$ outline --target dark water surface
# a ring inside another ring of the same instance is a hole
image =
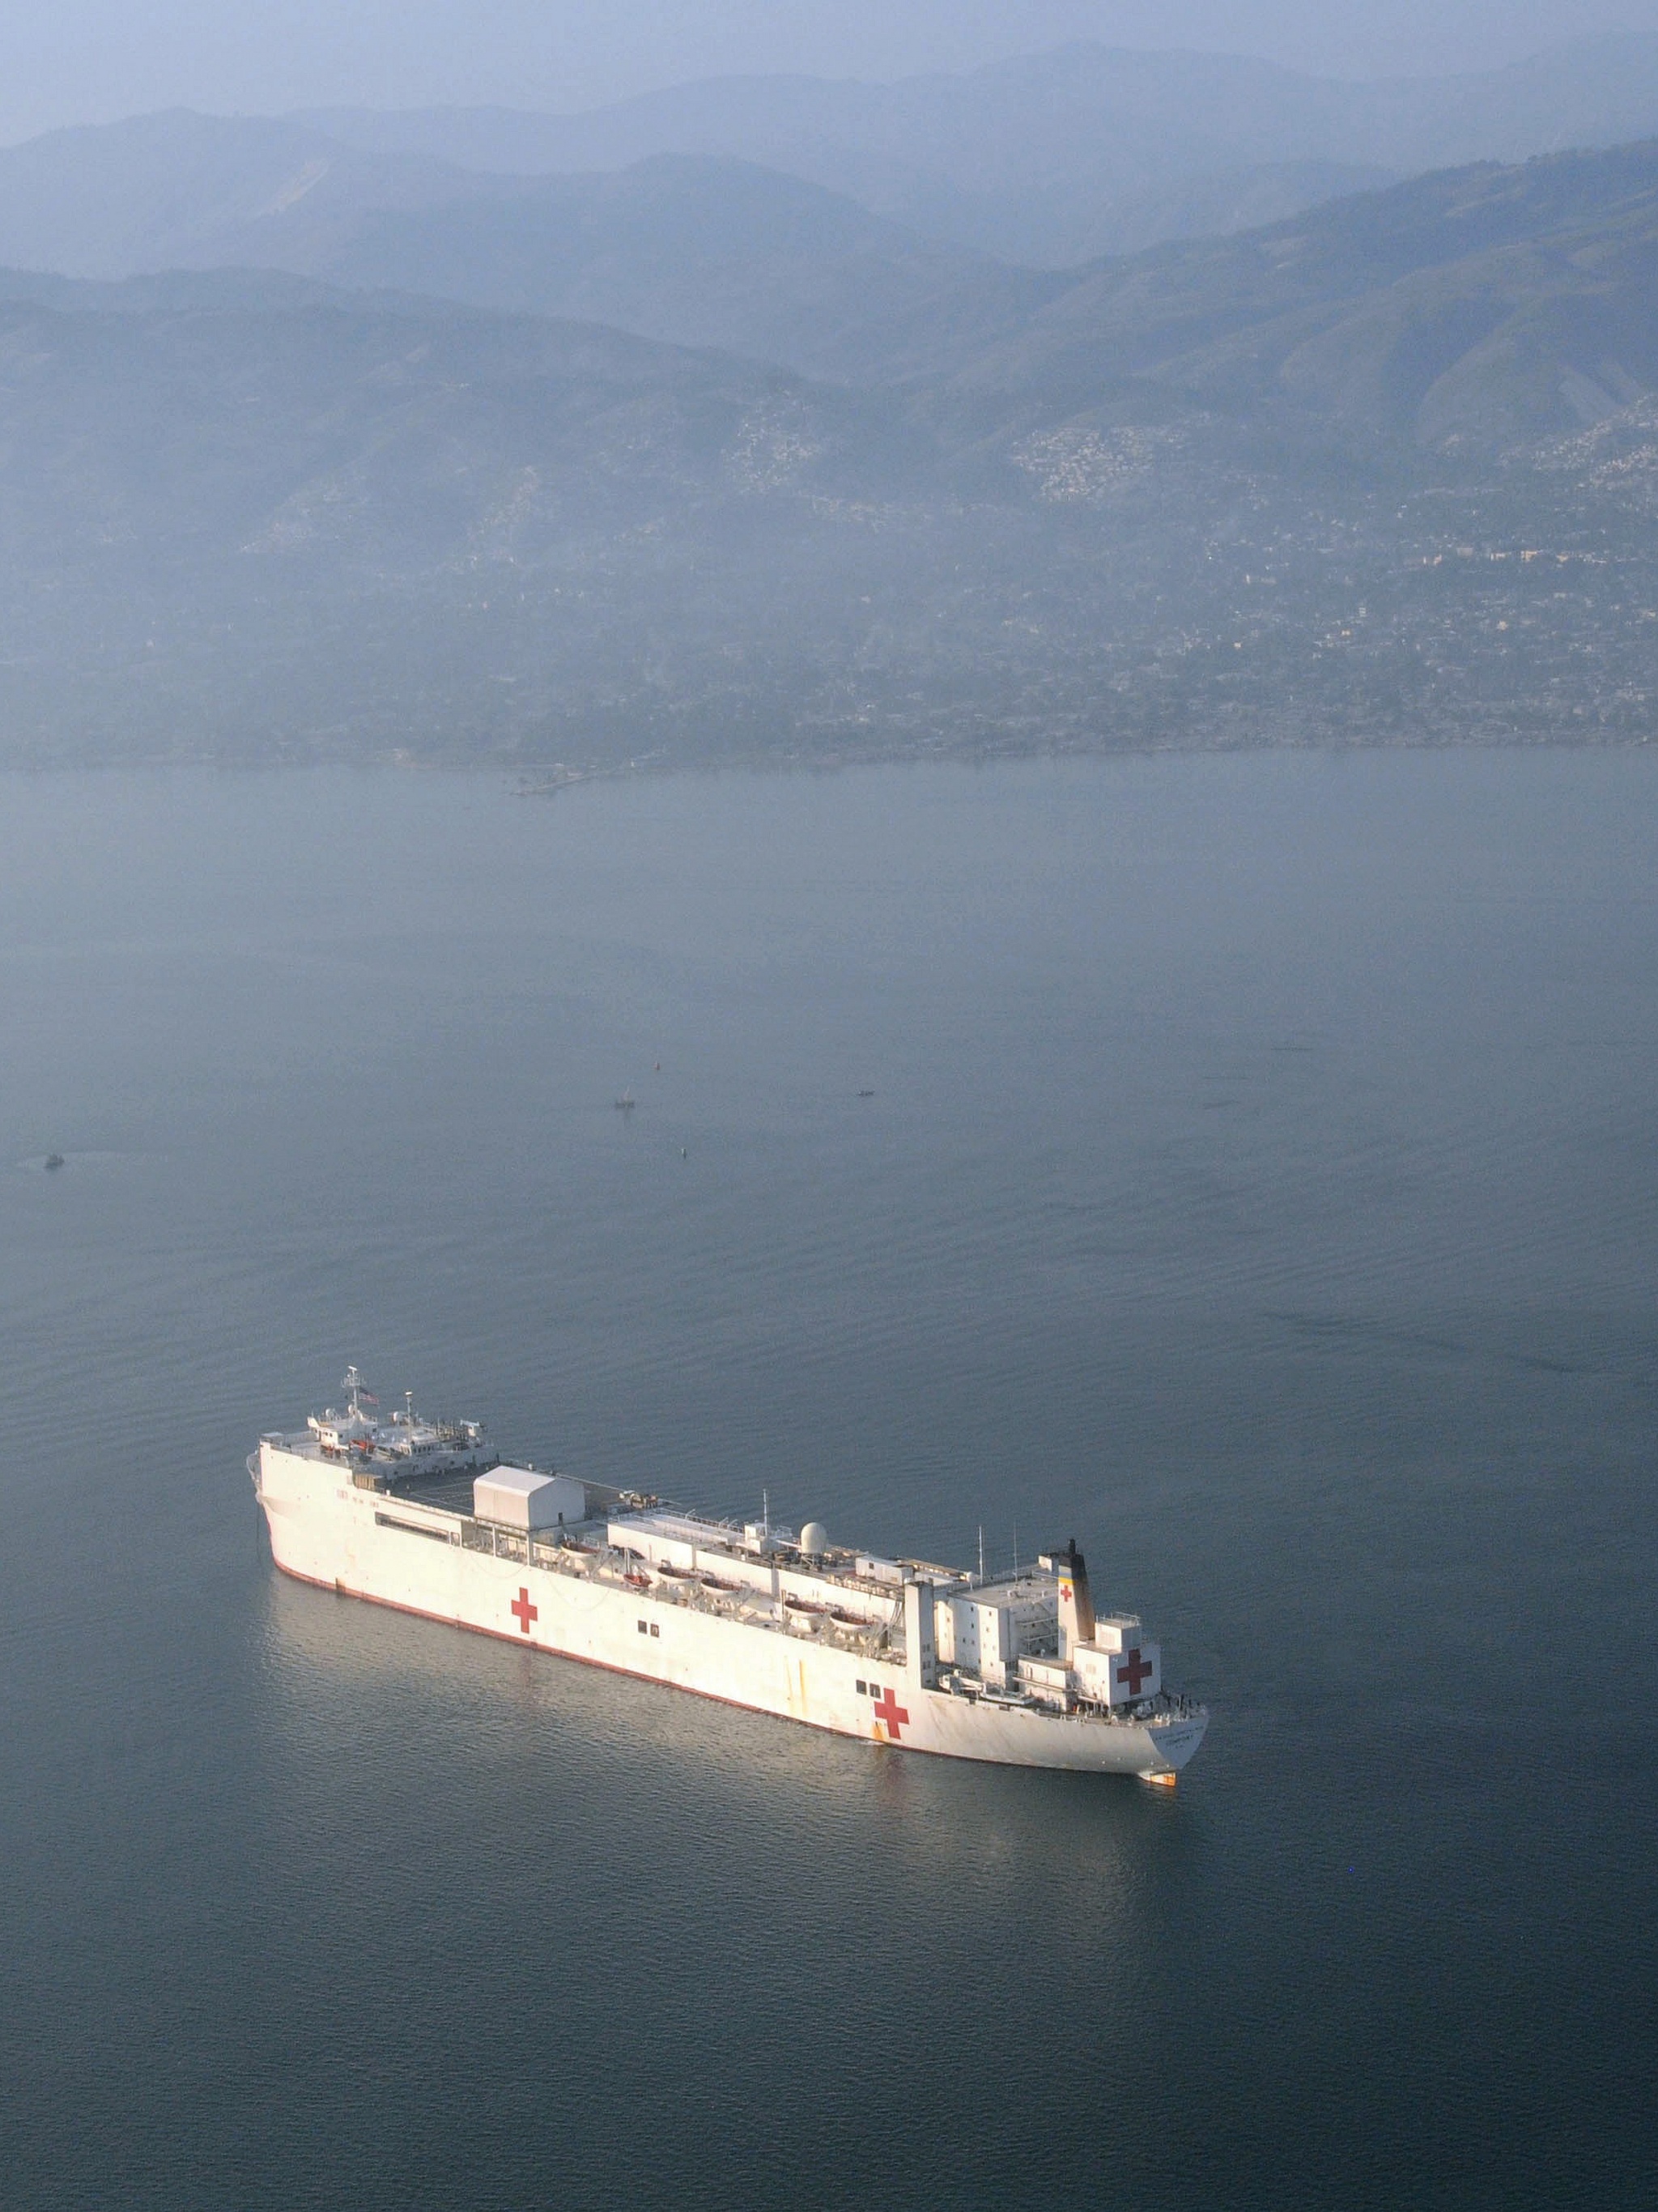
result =
[[[1658,1419],[1658,759],[1595,754],[1272,758],[618,784],[521,804],[495,782],[387,775],[12,780],[0,783],[0,2200],[24,2208],[1026,2207],[1620,2207],[1649,2201],[1644,2130],[1654,2083],[1655,1444]],[[1171,1802],[1134,1784],[974,1770],[833,1741],[282,1583],[269,1565],[242,1461],[259,1430],[322,1402],[347,1362],[577,1472],[734,1511],[823,1517],[835,1535],[963,1559],[1078,1536],[1104,1597],[1147,1613],[1175,1680],[1212,1702],[1211,1740]]]

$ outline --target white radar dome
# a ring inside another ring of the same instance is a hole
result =
[[[829,1547],[828,1532],[822,1523],[813,1521],[806,1523],[800,1534],[799,1548],[804,1554],[815,1557],[823,1555]]]

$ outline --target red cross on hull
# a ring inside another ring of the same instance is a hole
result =
[[[521,1588],[517,1596],[508,1609],[518,1620],[523,1634],[528,1636],[531,1632],[531,1624],[538,1618],[538,1608],[531,1602],[527,1588]]]
[[[906,1710],[896,1703],[892,1689],[890,1685],[883,1688],[880,1698],[873,1705],[873,1717],[884,1727],[888,1740],[896,1742],[901,1741],[902,1728],[909,1723],[910,1717]]]

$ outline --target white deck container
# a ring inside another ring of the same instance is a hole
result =
[[[586,1502],[585,1486],[573,1478],[502,1465],[475,1478],[473,1487],[475,1517],[520,1531],[540,1530],[579,1522],[586,1517]]]

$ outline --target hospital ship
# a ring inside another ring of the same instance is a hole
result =
[[[1169,1787],[1201,1744],[1209,1717],[1202,1704],[1164,1688],[1160,1651],[1134,1614],[1095,1612],[1084,1559],[1072,1540],[1024,1569],[994,1577],[832,1544],[823,1526],[728,1522],[495,1454],[480,1422],[427,1421],[406,1404],[384,1418],[353,1366],[344,1378],[345,1405],[310,1417],[303,1430],[266,1433],[247,1462],[278,1568],[313,1584],[775,1717],[903,1749],[1005,1765],[1123,1774]]]

